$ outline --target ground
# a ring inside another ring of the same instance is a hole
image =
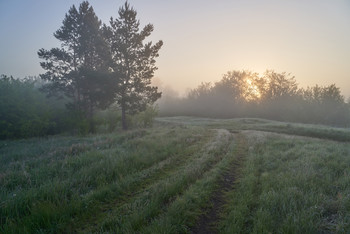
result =
[[[0,233],[49,232],[84,232],[145,233],[335,233],[350,232],[350,130],[342,128],[287,123],[258,119],[213,119],[186,117],[157,118],[154,128],[79,137],[61,136],[14,141],[0,141]]]

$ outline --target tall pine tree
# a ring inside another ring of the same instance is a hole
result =
[[[117,84],[116,99],[121,108],[122,114],[122,126],[124,130],[128,128],[126,118],[126,113],[133,114],[145,110],[148,104],[152,104],[162,96],[156,87],[151,86],[151,80],[157,67],[155,65],[155,58],[159,56],[158,52],[164,43],[160,41],[153,45],[151,41],[144,44],[144,40],[151,34],[154,28],[152,24],[148,24],[140,31],[139,27],[141,23],[136,19],[137,13],[126,1],[124,5],[118,10],[119,17],[115,19],[111,18],[109,27],[105,26],[105,34],[109,41],[111,47],[113,62],[112,66],[113,74]]]
[[[94,109],[99,108],[105,108],[114,101],[115,89],[113,82],[108,70],[110,66],[111,58],[110,50],[108,44],[104,38],[102,33],[101,22],[96,15],[93,9],[86,0],[80,4],[79,10],[73,5],[65,16],[62,27],[53,34],[61,43],[61,48],[54,48],[50,50],[40,49],[38,53],[39,57],[46,61],[39,64],[46,70],[45,74],[40,75],[42,79],[50,82],[43,89],[50,95],[64,95],[72,99],[70,107],[76,111],[83,113],[86,117],[92,120]]]

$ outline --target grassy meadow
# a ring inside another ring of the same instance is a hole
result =
[[[83,137],[60,136],[11,141],[0,141],[0,233],[107,233],[198,233],[206,231],[221,233],[350,233],[350,131],[347,129],[279,122],[260,119],[213,119],[186,117],[157,118],[154,128],[132,130],[107,134],[90,135]]]

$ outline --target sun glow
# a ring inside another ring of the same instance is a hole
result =
[[[251,101],[256,100],[261,98],[261,94],[258,87],[252,79],[248,78],[246,80],[245,95],[245,99],[249,101]]]

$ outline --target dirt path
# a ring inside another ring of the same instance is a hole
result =
[[[236,136],[237,146],[234,152],[236,159],[231,164],[228,171],[223,174],[221,179],[219,182],[218,188],[214,191],[210,200],[211,206],[207,212],[201,216],[195,227],[191,230],[194,234],[198,233],[202,234],[211,233],[217,233],[217,224],[220,218],[220,214],[226,202],[225,197],[226,192],[234,189],[234,184],[236,180],[237,176],[237,171],[241,166],[247,150],[247,143],[245,138],[241,135],[237,134]],[[232,134],[225,129],[217,129],[218,133],[216,139],[212,144],[217,144],[217,142],[226,138],[226,139]]]

